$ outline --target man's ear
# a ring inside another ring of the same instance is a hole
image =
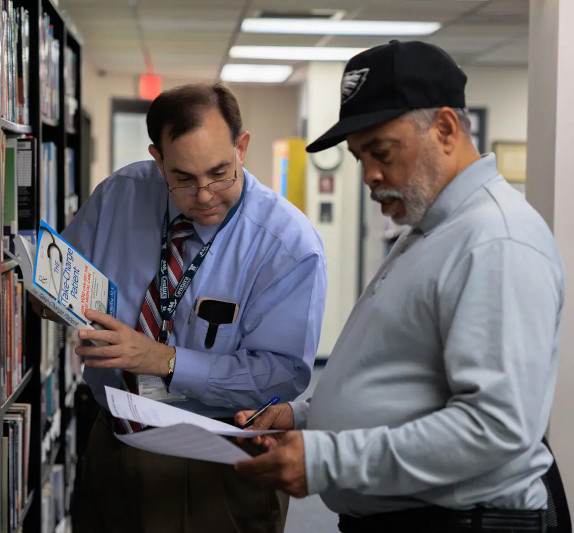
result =
[[[242,166],[245,160],[247,148],[250,140],[251,134],[247,131],[243,131],[237,138],[236,142],[237,152],[239,156],[240,162]]]
[[[460,126],[458,117],[452,108],[448,107],[442,107],[437,112],[432,126],[435,132],[436,138],[444,153],[448,155],[453,151],[457,143],[460,131]]]
[[[148,150],[150,154],[154,159],[162,175],[165,177],[163,166],[163,159],[161,154],[155,145],[151,144],[148,146]]]

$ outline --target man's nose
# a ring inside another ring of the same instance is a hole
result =
[[[197,197],[199,203],[208,203],[211,199],[213,195],[213,192],[206,187],[203,187],[198,190]]]
[[[372,189],[379,185],[384,181],[384,176],[380,166],[374,163],[370,163],[362,162],[363,174],[363,182],[367,185]]]

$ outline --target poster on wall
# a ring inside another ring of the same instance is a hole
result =
[[[296,137],[280,139],[274,141],[272,146],[273,152],[273,173],[272,177],[273,189],[284,197],[303,212],[305,212],[305,205],[306,171],[305,164],[306,160],[305,143],[304,139]]]
[[[319,193],[334,193],[334,176],[331,174],[321,174],[319,178]]]
[[[507,181],[521,183],[525,182],[526,178],[526,143],[522,142],[499,142],[493,142],[493,151],[496,156],[498,169]]]
[[[319,217],[319,221],[322,223],[333,223],[333,204],[330,202],[321,202],[320,204]]]

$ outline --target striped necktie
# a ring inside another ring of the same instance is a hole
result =
[[[184,273],[183,254],[183,245],[185,240],[191,237],[195,231],[191,220],[182,215],[173,220],[170,252],[168,262],[169,294],[172,295]],[[151,280],[144,299],[136,328],[137,331],[145,334],[159,342],[158,338],[161,328],[161,319],[159,303],[159,273]],[[115,419],[115,427],[116,433],[130,433],[141,431],[142,425],[136,422],[120,419]],[[123,371],[123,377],[128,391],[138,395],[138,390],[136,376],[128,371]],[[169,324],[169,332],[173,326],[173,317]]]

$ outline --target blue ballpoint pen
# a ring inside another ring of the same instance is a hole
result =
[[[269,407],[276,404],[280,401],[280,395],[275,395],[270,398],[263,404],[259,407],[255,413],[251,415],[241,427],[243,429],[253,424],[254,419],[263,413]]]

